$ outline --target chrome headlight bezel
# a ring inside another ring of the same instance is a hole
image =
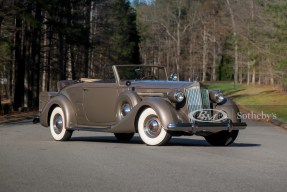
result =
[[[177,91],[173,91],[168,94],[168,97],[171,102],[177,103],[181,103],[183,100],[184,102],[185,96],[184,92],[183,92],[179,90],[175,90]]]

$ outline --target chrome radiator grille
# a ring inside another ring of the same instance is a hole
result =
[[[188,113],[190,114],[195,111],[205,109],[210,109],[210,106],[209,93],[207,89],[205,89],[198,87],[193,87],[185,90],[186,97],[187,99],[187,103]]]

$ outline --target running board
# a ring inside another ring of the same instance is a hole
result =
[[[75,127],[77,128],[72,128],[68,130],[79,131],[85,131],[100,132],[110,132],[111,128],[112,127],[100,127],[98,128],[94,127]]]

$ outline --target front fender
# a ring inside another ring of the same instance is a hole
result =
[[[58,106],[62,108],[64,113],[65,117],[66,128],[71,128],[75,127],[77,123],[76,119],[76,115],[73,108],[71,103],[66,97],[62,95],[58,95],[58,96],[53,97],[44,107],[40,115],[40,124],[43,126],[47,127],[49,126],[49,122],[50,116],[54,108]]]
[[[228,114],[228,118],[232,120],[232,122],[236,123],[240,123],[241,121],[240,117],[238,116],[239,114],[239,110],[235,102],[234,103],[231,99],[227,98],[226,97],[226,101],[223,104],[219,105],[217,105],[215,109],[218,110],[222,110],[226,112]]]
[[[154,109],[159,117],[161,121],[162,125],[165,129],[167,129],[167,125],[174,122],[178,122],[181,121],[180,115],[178,111],[177,112],[173,105],[172,104],[162,98],[154,97],[155,98],[150,98],[142,102],[140,108],[139,112],[141,113],[145,108],[150,107]],[[139,113],[138,116],[140,115]]]
[[[143,110],[149,107],[153,108],[156,112],[161,120],[162,125],[164,129],[167,129],[167,125],[170,123],[176,123],[180,122],[180,118],[181,119],[179,114],[171,104],[167,101],[161,98],[155,97],[151,98],[150,98],[143,100],[136,105],[127,116],[126,116],[119,122],[111,128],[110,132],[117,133],[132,133],[137,132],[137,122]]]

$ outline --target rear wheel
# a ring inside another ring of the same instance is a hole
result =
[[[226,131],[222,131],[205,137],[206,141],[210,144],[214,146],[227,146],[233,143],[234,141],[237,137],[239,132],[238,130],[235,130],[231,132]]]
[[[50,130],[53,137],[56,141],[66,141],[70,139],[72,135],[72,131],[66,129],[64,112],[63,111],[60,107],[56,107],[52,112],[50,119]]]
[[[166,130],[164,130],[160,120],[154,109],[150,108],[146,108],[141,114],[138,121],[138,131],[140,136],[144,143],[148,145],[163,145],[167,143],[170,140],[171,136]]]
[[[134,134],[135,133],[114,133],[115,137],[120,141],[123,142],[127,142],[131,140],[133,138]]]

